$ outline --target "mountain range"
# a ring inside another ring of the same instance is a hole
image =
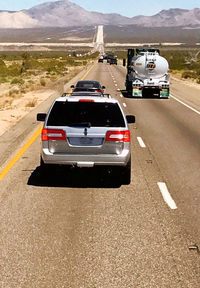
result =
[[[175,9],[163,10],[157,14],[152,16],[142,16],[142,15],[130,18],[115,13],[107,14],[96,12],[91,12],[86,10],[80,6],[67,0],[60,0],[53,2],[48,2],[38,5],[26,10],[16,11],[0,11],[0,28],[27,28],[50,27],[62,27],[79,26],[100,25],[98,24],[107,25],[137,25],[143,27],[200,27],[200,8],[196,8],[192,10],[180,9]]]

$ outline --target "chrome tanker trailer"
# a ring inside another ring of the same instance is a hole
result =
[[[137,97],[156,96],[160,98],[169,98],[169,72],[168,74],[169,66],[167,60],[163,57],[161,57],[159,49],[155,49],[149,48],[145,49],[143,48],[128,49],[127,62],[127,71],[126,80],[125,84],[127,92],[133,97]],[[124,59],[124,67],[126,61]]]

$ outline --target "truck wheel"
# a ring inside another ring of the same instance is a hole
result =
[[[127,90],[129,97],[132,97],[133,91],[133,90],[130,86]]]

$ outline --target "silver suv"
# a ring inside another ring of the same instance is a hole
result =
[[[41,171],[46,171],[49,166],[53,164],[60,165],[66,165],[84,167],[105,166],[111,169],[120,171],[121,179],[123,184],[129,184],[131,176],[131,167],[130,132],[128,123],[135,123],[135,117],[131,115],[125,116],[123,111],[117,99],[91,96],[84,97],[80,96],[71,96],[69,97],[60,97],[55,100],[47,114],[41,113],[37,114],[37,121],[44,121],[44,125],[41,136],[42,143],[41,156]]]

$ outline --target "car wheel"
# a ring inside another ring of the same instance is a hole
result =
[[[40,175],[43,179],[43,177],[46,178],[48,176],[49,172],[49,167],[48,166],[50,165],[45,164],[41,156],[40,159]]]
[[[122,184],[129,185],[131,182],[131,159],[130,159],[126,166],[122,169]]]

